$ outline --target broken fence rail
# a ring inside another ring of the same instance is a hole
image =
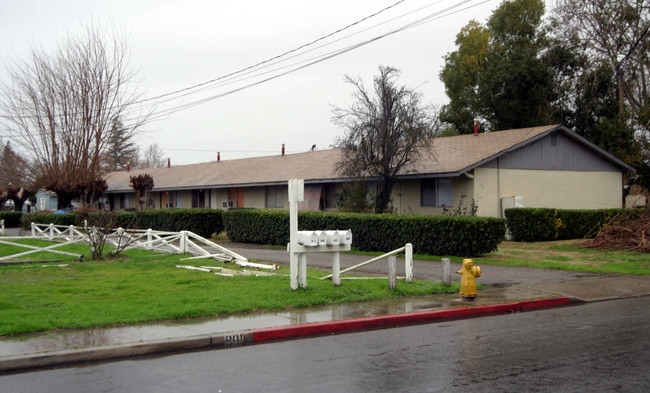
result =
[[[342,270],[339,272],[342,274],[367,265],[403,252],[405,253],[405,278],[406,282],[412,282],[413,278],[413,249],[411,243],[407,243],[405,246],[400,248],[381,255],[364,262]],[[333,275],[329,273],[329,275],[320,278],[322,279],[320,280],[331,279]]]
[[[124,249],[134,248],[178,254],[188,253],[196,256],[190,259],[210,258],[226,262],[234,262],[240,266],[264,269],[276,270],[277,266],[250,262],[247,258],[190,231],[171,232],[167,231],[158,231],[150,229],[145,230],[116,228],[107,235],[107,243],[118,246],[126,242],[130,244]],[[31,223],[32,238],[45,238],[52,240],[60,238],[70,241],[78,239],[87,239],[87,231],[93,229],[86,227],[66,226],[51,224],[43,224]]]

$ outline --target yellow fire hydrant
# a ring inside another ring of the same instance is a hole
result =
[[[477,295],[477,291],[476,286],[475,277],[480,277],[481,273],[481,270],[479,266],[473,266],[473,259],[463,259],[463,268],[456,273],[461,274],[461,278],[460,293],[461,297],[469,299],[474,299]]]

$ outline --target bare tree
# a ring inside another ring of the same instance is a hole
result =
[[[165,166],[166,162],[164,157],[164,153],[157,143],[148,146],[143,153],[143,156],[139,160],[139,167],[144,169],[149,168],[161,167]]]
[[[109,43],[105,40],[104,33],[94,26],[90,26],[78,35],[71,34],[60,43],[55,53],[34,49],[29,59],[14,63],[10,73],[10,83],[3,85],[0,101],[3,123],[11,140],[16,142],[34,163],[34,171],[40,174],[42,185],[58,194],[58,208],[66,208],[84,187],[97,179],[103,162],[111,152],[109,140],[111,126],[116,119],[123,120],[124,135],[132,135],[145,123],[150,112],[142,113],[136,106],[138,98],[133,80],[134,74],[128,71],[128,50],[124,39],[113,30]]]
[[[337,141],[337,145],[345,150],[342,160],[338,164],[338,170],[343,175],[351,177],[377,180],[377,192],[373,210],[378,213],[385,212],[389,204],[392,189],[400,172],[406,165],[416,161],[420,155],[426,152],[432,137],[436,136],[439,131],[439,123],[428,108],[421,103],[421,93],[403,86],[398,86],[396,80],[400,73],[397,69],[380,65],[378,74],[374,79],[374,95],[367,91],[361,79],[355,79],[345,75],[345,81],[353,85],[355,89],[353,95],[355,102],[347,109],[334,107],[332,119],[333,123],[345,129],[345,135]]]
[[[110,259],[117,256],[124,250],[136,242],[137,237],[132,236],[133,232],[128,229],[134,227],[134,217],[130,219],[126,226],[126,229],[119,227],[117,217],[114,212],[99,212],[88,215],[88,227],[84,229],[88,239],[92,260],[99,260],[103,259],[105,246],[108,240],[114,245],[113,249],[108,255]]]

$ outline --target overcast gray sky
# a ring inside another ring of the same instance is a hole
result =
[[[455,35],[472,18],[484,23],[501,0],[404,0],[393,7],[346,30],[280,59],[285,60],[262,69],[258,67],[236,80],[224,79],[204,90],[157,105],[155,122],[148,124],[138,143],[143,147],[157,142],[174,165],[213,161],[220,150],[222,160],[263,155],[279,154],[284,142],[288,153],[307,151],[314,143],[320,149],[330,147],[344,132],[330,122],[332,105],[346,107],[351,104],[352,86],[343,82],[344,74],[362,78],[369,88],[380,64],[401,69],[401,84],[418,88],[427,103],[443,104],[448,101],[438,76],[443,64],[443,56],[454,49]],[[399,0],[330,0],[326,1],[286,0],[214,1],[180,0],[0,0],[0,58],[5,59],[23,58],[31,47],[53,48],[57,39],[93,20],[105,25],[113,25],[126,32],[131,51],[130,66],[136,71],[144,97],[154,97],[225,76],[299,47],[396,4]],[[160,116],[167,110],[217,96],[191,108]],[[380,38],[417,21],[426,23]],[[7,81],[6,64],[0,64],[0,79]],[[324,58],[349,48],[351,50],[329,59]],[[314,65],[294,70],[318,60]],[[352,47],[379,38],[357,48]]]

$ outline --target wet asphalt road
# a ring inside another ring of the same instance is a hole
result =
[[[400,328],[203,352],[189,353],[151,359],[133,360],[83,367],[0,376],[0,391],[9,392],[332,392],[645,392],[650,381],[650,316],[647,297],[593,303],[577,306]]]

